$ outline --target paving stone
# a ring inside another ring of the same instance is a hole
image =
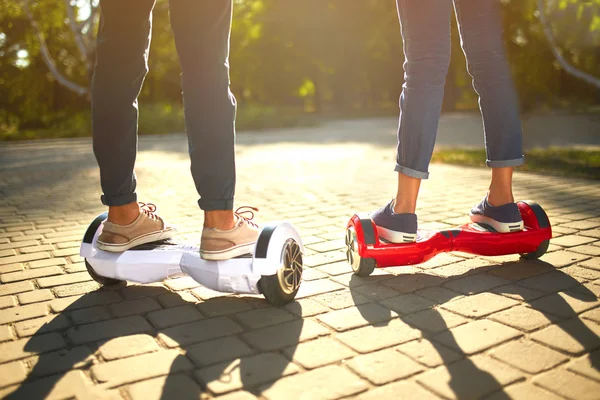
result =
[[[53,312],[58,313],[67,310],[71,311],[73,310],[86,308],[95,306],[111,304],[115,302],[122,301],[122,299],[119,294],[113,291],[101,291],[99,292],[89,293],[82,296],[76,296],[59,299],[54,300],[50,302],[50,306]]]
[[[417,381],[432,391],[446,398],[455,399],[471,399],[480,398],[495,391],[502,389],[502,387],[519,380],[523,378],[523,374],[517,370],[509,366],[484,355],[479,355],[469,359],[465,359],[449,365],[444,365],[420,375],[417,377]]]
[[[282,377],[295,373],[299,371],[298,367],[291,363],[282,355],[274,353],[265,353],[241,358],[232,363],[228,362],[223,363],[201,369],[195,372],[196,378],[213,393],[217,395],[239,389],[243,387],[249,387],[276,380]],[[269,397],[263,392],[263,396]],[[284,380],[282,378],[278,383]]]
[[[15,297],[13,296],[2,296],[4,297],[0,297],[0,310],[18,305]]]
[[[156,400],[167,399],[190,400],[196,400],[200,398],[201,389],[195,381],[184,375],[178,374],[175,374],[164,377],[155,378],[132,384],[127,390],[132,400]]]
[[[579,285],[579,281],[574,278],[559,271],[555,271],[517,282],[517,285],[524,286],[534,290],[546,293],[550,293],[557,292],[569,289]]]
[[[182,305],[184,306],[173,307],[148,313],[147,318],[155,327],[160,329],[172,326],[195,321],[203,318],[203,315],[195,308],[191,305]]]
[[[45,304],[32,304],[18,307],[13,307],[6,309],[0,311],[0,324],[6,324],[38,317],[44,316],[48,314],[48,306]]]
[[[416,383],[411,381],[403,381],[399,382],[394,382],[381,387],[377,387],[366,392],[359,394],[356,398],[356,400],[371,400],[392,399],[394,398],[406,400],[437,400],[440,398]]]
[[[316,280],[307,282],[303,282],[296,296],[296,299],[300,299],[320,294],[342,289],[345,287],[342,285],[329,279],[320,279]]]
[[[29,358],[27,361],[31,369],[30,375],[33,377],[47,376],[66,372],[72,369],[79,369],[89,367],[96,362],[92,350],[84,346],[79,346],[47,353]]]
[[[558,238],[553,239],[552,242],[553,244],[565,247],[572,247],[581,245],[586,244],[592,242],[596,240],[595,238],[586,237],[573,234],[565,235]],[[545,257],[544,261],[550,262]]]
[[[581,316],[586,319],[594,321],[597,323],[600,323],[600,307],[593,310],[583,313]]]
[[[261,390],[263,396],[268,400],[284,399],[289,400],[318,399],[336,399],[360,393],[368,388],[367,383],[348,370],[340,366],[332,365],[282,379],[280,379],[271,386]],[[345,382],[341,386],[339,382]]]
[[[236,337],[232,336],[206,341],[198,344],[186,347],[186,354],[194,363],[197,367],[203,367],[225,361],[232,360],[253,354],[255,352],[249,346]]]
[[[366,353],[377,350],[396,345],[413,340],[421,336],[420,331],[397,319],[385,323],[375,324],[341,333],[336,335],[336,339],[340,341],[354,350],[360,353]]]
[[[519,260],[517,262],[506,264],[499,268],[496,268],[488,272],[491,275],[512,281],[520,280],[533,277],[545,273],[550,272],[555,270],[555,268],[549,264],[532,261]]]
[[[50,334],[37,335],[29,339],[23,339],[15,341],[0,343],[0,363],[22,359],[39,353],[43,353],[62,348],[66,346],[64,339],[58,333],[48,333]]]
[[[436,275],[425,273],[417,273],[415,274],[403,274],[391,279],[385,280],[382,284],[395,290],[402,294],[403,293],[410,293],[427,287],[440,285],[445,280]]]
[[[387,349],[377,352],[358,356],[347,362],[346,365],[359,375],[367,379],[375,385],[382,385],[393,381],[402,379],[418,373],[424,370],[422,366],[399,352]]]
[[[41,260],[28,262],[27,264],[30,269],[42,268],[54,266],[63,266],[67,264],[66,260],[63,258],[49,258],[51,259],[47,259]]]
[[[518,306],[507,310],[493,314],[489,318],[493,320],[526,332],[530,332],[551,324],[559,319],[561,319],[553,315],[544,313],[525,306]]]
[[[121,318],[72,327],[67,332],[67,336],[73,344],[79,344],[130,335],[152,331],[150,324],[140,315]]]
[[[39,252],[35,253],[25,254],[15,256],[0,258],[0,265],[12,264],[17,263],[27,262],[36,260],[50,258],[50,255],[46,252]]]
[[[50,290],[44,289],[39,290],[35,290],[31,292],[27,292],[17,295],[20,304],[24,305],[28,304],[41,302],[51,300],[55,298],[53,294]]]
[[[600,325],[590,321],[582,320],[575,318],[547,327],[540,331],[531,334],[531,338],[536,341],[561,351],[574,355],[580,355],[600,347]]]
[[[18,254],[12,249],[7,249],[3,250],[0,250],[0,257],[16,256]]]
[[[425,330],[434,333],[438,333],[465,323],[469,321],[469,320],[461,316],[445,310],[441,308],[436,308],[434,309],[425,310],[411,315],[401,317],[403,321],[421,330]]]
[[[200,286],[200,284],[187,275],[186,277],[182,277],[173,279],[169,279],[164,282],[165,286],[174,291],[178,291],[192,289]]]
[[[19,337],[25,337],[63,330],[70,326],[68,319],[63,315],[50,315],[45,317],[26,320],[15,324],[15,329]]]
[[[314,300],[334,310],[338,310],[367,303],[371,301],[363,296],[359,294],[349,290],[339,290],[341,291],[336,291],[319,295],[313,297]]]
[[[294,319],[293,315],[278,308],[272,307],[265,307],[267,308],[257,309],[236,314],[236,318],[244,325],[252,329],[255,329],[288,321]]]
[[[16,398],[25,399],[39,399],[44,398],[50,400],[73,398],[90,398],[91,394],[90,391],[92,384],[82,371],[71,371],[65,374],[58,379],[54,376],[44,378],[30,382],[27,382],[20,386],[12,386],[4,389],[0,389],[0,398],[4,398],[11,394]]]
[[[580,266],[570,266],[561,269],[561,272],[565,273],[569,275],[589,280],[594,280],[600,278],[600,272],[592,269],[579,267]]]
[[[452,302],[440,305],[443,309],[449,310],[467,317],[471,317],[475,318],[485,316],[511,307],[515,305],[520,304],[517,301],[491,293],[481,293],[475,295],[467,296]]]
[[[579,246],[573,247],[569,249],[570,251],[579,253],[590,256],[599,256],[600,254],[600,250],[597,246],[589,245],[583,245]]]
[[[556,369],[533,379],[533,383],[560,395],[570,399],[587,400],[597,399],[600,392],[600,383],[596,382],[564,369]]]
[[[85,282],[55,287],[54,286],[53,290],[57,297],[61,298],[85,294],[102,288],[100,284],[94,281]]]
[[[139,298],[141,299],[127,300],[123,302],[110,304],[108,307],[111,313],[117,317],[121,317],[135,315],[140,315],[151,311],[158,310],[162,309],[160,305],[152,298]]]
[[[490,355],[495,358],[505,363],[531,374],[537,374],[543,371],[548,370],[568,360],[566,356],[549,348],[528,340],[523,339],[510,342],[497,348],[491,350]]]
[[[545,295],[545,293],[514,284],[502,286],[492,289],[492,292],[517,300],[522,301],[529,302],[533,300],[541,297]]]
[[[28,247],[29,246],[34,246],[38,245],[38,242],[34,240],[29,240],[31,241],[12,242],[0,244],[0,250],[12,249]]]
[[[509,280],[486,274],[478,274],[469,276],[451,281],[443,285],[446,287],[457,292],[470,295],[488,291],[493,288],[510,283]]]
[[[216,338],[239,333],[243,331],[242,327],[227,317],[217,317],[176,326],[161,331],[158,336],[165,345],[170,348],[181,346]]]
[[[297,300],[284,306],[284,309],[302,318],[316,315],[330,311],[329,308],[321,304],[310,298],[304,298],[306,299]]]
[[[456,300],[463,297],[463,295],[443,287],[429,287],[415,292],[415,294],[433,301],[439,304],[445,303],[451,301]]]
[[[385,307],[391,310],[396,312],[401,315],[405,315],[428,309],[432,307],[436,304],[435,302],[425,298],[412,294],[404,294],[399,296],[381,301],[381,304]]]
[[[384,322],[397,317],[397,314],[377,304],[371,303],[355,307],[353,307],[341,310],[338,310],[317,316],[318,319],[329,326],[338,331],[343,331],[362,326]]]
[[[329,335],[330,331],[326,328],[318,323],[309,319],[292,321],[248,332],[243,334],[244,340],[253,346],[261,350],[269,351],[276,350],[322,336]]]
[[[346,260],[338,262],[322,265],[316,268],[316,269],[325,273],[329,275],[339,275],[347,273],[352,270],[350,266]]]
[[[600,382],[600,369],[598,368],[598,364],[600,360],[600,349],[593,352],[573,361],[566,366],[571,371],[575,372],[588,378],[593,379]]]
[[[207,288],[202,286],[199,287],[195,288],[191,291],[195,297],[202,300],[206,300],[216,298],[229,298],[236,299],[238,298],[227,293],[218,292]]]
[[[9,363],[0,365],[0,387],[3,387],[19,383],[24,381],[27,375],[27,371],[23,362],[19,361]]]
[[[158,351],[160,348],[157,342],[152,336],[145,334],[137,334],[133,335],[113,338],[100,345],[99,351],[103,358],[108,361]]]
[[[562,398],[548,391],[536,386],[529,382],[524,383],[518,383],[510,386],[501,391],[497,392],[486,398],[486,400],[505,400],[507,396],[511,399],[520,400],[561,400]]]
[[[2,325],[1,327],[0,325],[0,342],[3,342],[7,341],[12,340],[13,336],[14,336],[13,333],[12,328],[6,325]]]
[[[356,353],[346,346],[335,340],[329,337],[325,337],[298,344],[298,345],[285,349],[284,354],[294,362],[301,365],[305,368],[310,369],[321,367],[325,365],[348,359],[354,356]]]
[[[26,247],[22,247],[18,249],[21,254],[25,254],[39,252],[47,251],[51,252],[54,250],[54,246],[50,245],[37,245],[39,246]]]
[[[377,301],[377,302],[394,297],[396,297],[400,294],[395,290],[380,284],[370,284],[368,285],[363,285],[353,288],[352,287],[352,292],[355,292],[363,296],[372,301]]]
[[[90,323],[103,321],[111,318],[106,307],[102,306],[98,306],[94,307],[86,308],[72,311],[65,314],[73,321],[75,325],[80,325]]]
[[[396,350],[409,356],[413,359],[426,366],[432,368],[444,364],[449,364],[462,358],[462,355],[437,342],[424,339],[417,339],[403,344],[397,347]]]
[[[177,350],[164,350],[155,352],[117,360],[95,365],[91,369],[92,374],[95,379],[109,387],[116,387],[124,384],[138,381],[172,373],[180,372],[193,369],[192,363]]]
[[[31,281],[25,281],[24,282],[20,282],[4,284],[0,284],[0,296],[4,296],[21,293],[34,290],[35,289]]]
[[[87,272],[80,272],[82,273],[66,274],[56,276],[41,278],[37,279],[38,284],[41,288],[45,288],[76,283],[89,281],[93,280]]]
[[[588,230],[580,231],[579,234],[583,236],[595,238],[597,239],[600,238],[600,229],[592,229]]]
[[[18,263],[14,264],[9,264],[0,266],[0,274],[11,273],[11,272],[22,271],[24,270],[24,264],[22,263]]]
[[[235,297],[220,297],[216,298],[212,298],[197,305],[197,308],[205,315],[212,317],[238,313],[243,311],[252,310],[252,306],[242,299]]]
[[[463,325],[457,327],[437,335],[433,339],[453,349],[470,355],[484,350],[497,345],[501,343],[520,336],[521,332],[501,324],[487,320],[479,320]]]
[[[594,257],[594,258],[581,262],[579,265],[584,267],[596,270],[600,270],[600,257]]]
[[[576,291],[570,290],[570,291],[555,293],[536,300],[530,303],[530,306],[545,313],[550,313],[565,318],[571,318],[582,312],[600,305],[600,301],[594,296],[583,295]]]

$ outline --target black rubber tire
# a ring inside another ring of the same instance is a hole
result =
[[[89,274],[92,278],[95,281],[105,286],[110,286],[119,284],[125,281],[120,280],[101,276],[97,274],[87,260],[84,260],[86,268]]]
[[[366,277],[370,276],[376,267],[376,260],[372,258],[361,258],[359,262],[359,265],[357,270],[353,270],[355,275],[359,276],[360,277]]]
[[[280,285],[277,275],[270,276],[262,276],[258,282],[259,289],[265,298],[268,302],[275,306],[282,306],[289,303],[293,301],[297,293],[299,288],[288,294],[283,291]]]
[[[544,240],[538,247],[534,252],[520,254],[521,258],[528,260],[534,260],[539,258],[545,254],[549,246],[549,240]]]

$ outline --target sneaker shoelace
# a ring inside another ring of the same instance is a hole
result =
[[[145,214],[147,217],[153,220],[157,220],[159,219],[157,215],[155,213],[157,209],[156,205],[152,203],[148,203],[138,202],[139,207],[141,212]]]
[[[254,212],[259,212],[258,208],[253,207],[249,206],[242,206],[238,208],[237,208],[235,212],[233,213],[236,215],[247,223],[253,226],[258,228],[259,226],[255,223],[251,221],[254,217],[255,216]],[[248,215],[250,216],[245,216]]]

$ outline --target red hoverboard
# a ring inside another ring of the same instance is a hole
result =
[[[376,267],[401,266],[423,263],[441,252],[459,251],[486,256],[495,256],[511,254],[519,254],[526,259],[537,259],[547,251],[552,234],[549,219],[541,206],[532,201],[521,201],[517,203],[524,222],[524,230],[511,233],[499,233],[490,227],[479,223],[469,223],[456,228],[437,231],[419,231],[417,241],[413,243],[393,244],[379,239],[376,226],[367,215],[354,215],[349,221],[346,234],[347,258],[357,276],[368,277]]]

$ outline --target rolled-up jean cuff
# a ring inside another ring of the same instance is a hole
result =
[[[493,168],[510,167],[514,167],[519,166],[524,164],[525,159],[524,157],[520,157],[520,158],[508,160],[500,160],[496,161],[486,160],[486,165],[489,167]]]
[[[101,195],[101,201],[103,205],[110,206],[120,206],[132,203],[137,201],[137,194],[135,193],[128,194],[119,196],[111,196]]]
[[[401,173],[407,176],[419,179],[428,179],[429,175],[429,173],[427,172],[423,172],[415,170],[396,164],[394,171]]]
[[[199,207],[204,211],[228,210],[233,210],[234,199],[223,200],[199,199],[198,202]]]

